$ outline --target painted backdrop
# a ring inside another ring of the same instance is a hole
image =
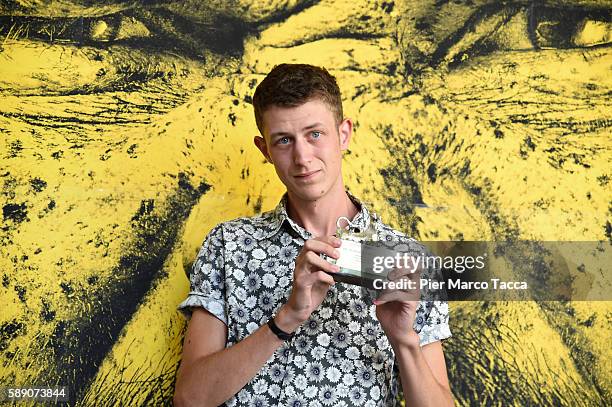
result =
[[[239,1],[124,1],[21,0],[0,2],[0,205],[2,209],[1,247],[0,380],[1,385],[67,384],[77,405],[170,404],[185,322],[175,308],[189,290],[186,275],[206,234],[217,222],[273,208],[284,190],[251,142],[256,130],[250,101],[256,85],[277,62],[305,62],[325,66],[337,77],[344,96],[345,113],[356,123],[355,139],[343,162],[347,185],[394,226],[421,240],[475,239],[612,240],[611,147],[611,7],[608,1],[409,1],[323,0]],[[455,336],[444,344],[453,392],[460,405],[610,405],[612,400],[610,331],[612,311],[609,301],[560,303],[452,303],[451,328]]]

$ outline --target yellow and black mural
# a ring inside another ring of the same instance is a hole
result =
[[[193,1],[4,0],[0,2],[0,204],[2,208],[1,250],[0,385],[68,385],[72,405],[170,405],[186,321],[175,309],[189,289],[186,275],[206,234],[217,222],[274,208],[283,191],[271,165],[266,165],[251,141],[257,132],[250,102],[255,86],[274,65],[283,62],[304,62],[328,67],[343,91],[345,113],[356,122],[355,136],[343,164],[348,187],[381,213],[387,222],[421,240],[494,240],[515,239],[612,241],[611,136],[612,5],[606,1],[375,0]],[[452,338],[444,343],[453,393],[459,405],[612,405],[611,304],[606,301],[575,302],[464,302],[451,304]]]

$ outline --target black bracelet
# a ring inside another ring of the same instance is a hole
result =
[[[267,326],[268,325],[269,326],[271,330],[280,340],[285,341],[292,339],[294,335],[294,333],[289,333],[285,332],[278,327],[274,321],[274,317],[273,317],[268,320]]]

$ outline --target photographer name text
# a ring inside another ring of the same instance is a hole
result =
[[[438,290],[442,289],[457,290],[486,290],[490,289],[499,290],[524,290],[528,289],[528,284],[524,281],[505,281],[495,278],[488,281],[464,281],[460,279],[449,279],[446,281],[442,281],[426,279],[414,280],[404,279],[396,281],[391,281],[383,279],[374,279],[373,283],[374,289],[401,290],[410,290],[421,289]]]

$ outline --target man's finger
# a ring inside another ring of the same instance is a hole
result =
[[[312,240],[320,241],[328,244],[334,247],[340,247],[342,242],[340,241],[342,240],[334,236],[321,236],[316,238]]]
[[[322,271],[319,271],[315,273],[312,273],[313,277],[316,278],[316,281],[324,283],[328,285],[332,285],[336,284],[332,276]]]
[[[376,304],[379,305],[387,302],[396,301],[409,301],[408,297],[406,292],[401,290],[385,290],[376,300]]]
[[[339,266],[332,264],[326,260],[317,255],[311,252],[306,255],[306,259],[308,262],[308,267],[309,271],[314,272],[321,270],[326,271],[332,273],[337,273],[339,270]]]
[[[304,250],[313,252],[317,254],[325,254],[330,257],[337,259],[340,254],[337,248],[327,242],[322,241],[313,239],[309,239],[311,240],[306,241],[304,245]]]

